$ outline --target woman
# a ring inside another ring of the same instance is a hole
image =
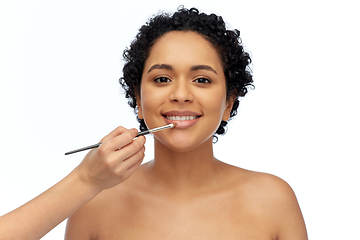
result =
[[[124,87],[131,106],[135,108],[142,130],[176,122],[176,128],[156,133],[154,138],[155,154],[154,160],[140,166],[130,179],[111,189],[103,192],[74,214],[68,221],[67,239],[248,239],[306,239],[306,232],[300,211],[294,195],[287,184],[274,176],[251,172],[228,165],[214,158],[212,146],[214,133],[224,133],[224,127],[231,116],[235,115],[238,104],[238,97],[246,94],[246,87],[252,83],[252,76],[247,69],[250,59],[238,42],[238,32],[226,30],[222,19],[214,15],[199,14],[195,9],[181,9],[172,16],[160,15],[150,20],[140,31],[130,48],[124,55],[127,62],[124,68],[124,76],[120,82]]]
[[[81,164],[63,180],[42,195],[0,220],[7,223],[9,233],[14,233],[16,220],[26,221],[26,213],[40,210],[39,219],[26,226],[31,236],[39,237],[60,221],[71,215],[68,221],[66,239],[253,239],[307,239],[305,225],[294,193],[284,181],[271,175],[249,171],[225,164],[214,157],[212,149],[214,134],[223,134],[227,121],[235,115],[239,102],[238,98],[244,96],[252,82],[252,77],[247,68],[251,60],[239,42],[239,32],[226,30],[222,18],[215,15],[200,14],[196,9],[179,9],[173,16],[161,15],[155,17],[142,27],[131,47],[123,53],[127,62],[124,67],[124,77],[119,81],[125,89],[130,105],[134,108],[140,122],[140,129],[152,128],[171,123],[177,123],[176,128],[155,133],[154,141],[155,153],[154,160],[140,166],[144,153],[145,137],[139,137],[133,140],[137,133],[135,129],[129,130],[119,127],[103,139],[100,147],[89,152]],[[52,212],[51,216],[46,216],[47,212]]]

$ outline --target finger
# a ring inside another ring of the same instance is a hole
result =
[[[118,127],[112,131],[107,135],[103,138],[102,138],[100,142],[104,142],[116,137],[117,136],[118,136],[127,131],[129,130],[121,126],[120,126]]]
[[[122,132],[120,135],[116,135],[116,133],[114,133],[114,135],[109,136],[109,139],[104,141],[99,148],[99,151],[102,152],[107,153],[111,152],[116,151],[131,143],[136,136],[138,132],[136,129],[132,129],[128,130],[124,130],[126,131],[120,130]],[[110,138],[111,136],[115,136],[114,138]]]
[[[130,177],[141,164],[144,158],[145,154],[145,147],[143,147],[137,152],[120,164],[118,164],[116,168],[116,172],[121,173],[122,173],[124,178],[126,179],[126,178]]]
[[[131,156],[135,154],[143,148],[144,148],[145,142],[146,142],[146,138],[143,136],[141,136],[133,140],[130,141],[132,142],[124,146],[119,150],[113,153],[114,154],[112,157],[112,158],[117,159],[123,159],[123,161],[127,161]]]
[[[139,160],[132,165],[126,170],[131,174],[139,167],[144,159],[145,155],[145,152],[143,152],[143,153]]]
[[[139,167],[143,161],[144,157],[144,155],[142,158],[130,167],[127,170],[125,174],[125,177],[126,179],[130,177]]]

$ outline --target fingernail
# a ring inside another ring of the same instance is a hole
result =
[[[138,133],[138,131],[135,127],[134,129],[135,131],[135,135],[139,134]]]

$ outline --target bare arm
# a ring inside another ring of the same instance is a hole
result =
[[[115,186],[128,178],[137,168],[142,162],[144,155],[144,149],[145,137],[140,137],[133,140],[137,133],[135,129],[129,130],[119,127],[102,139],[103,144],[97,149],[90,151],[86,156],[80,165],[61,181],[40,195],[29,202],[0,218],[0,240],[17,239],[39,239],[53,228],[75,212],[78,209],[93,198],[103,190]]]
[[[293,193],[294,199],[284,208],[288,211],[285,215],[284,213],[283,223],[282,227],[280,229],[279,236],[278,240],[306,240],[308,239],[307,232],[304,220],[299,206],[294,194]]]
[[[274,202],[275,210],[275,214],[274,212],[275,219],[278,224],[278,240],[308,240],[307,232],[304,220],[302,215],[301,210],[294,192],[290,186],[284,181],[280,179],[277,179],[276,190],[277,196],[273,198]]]

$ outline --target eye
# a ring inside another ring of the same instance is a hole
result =
[[[171,82],[171,80],[167,77],[162,76],[155,78],[154,81],[160,83],[164,83]]]
[[[211,80],[205,77],[200,77],[196,79],[192,82],[198,83],[202,83],[206,84],[207,83],[211,83]]]

